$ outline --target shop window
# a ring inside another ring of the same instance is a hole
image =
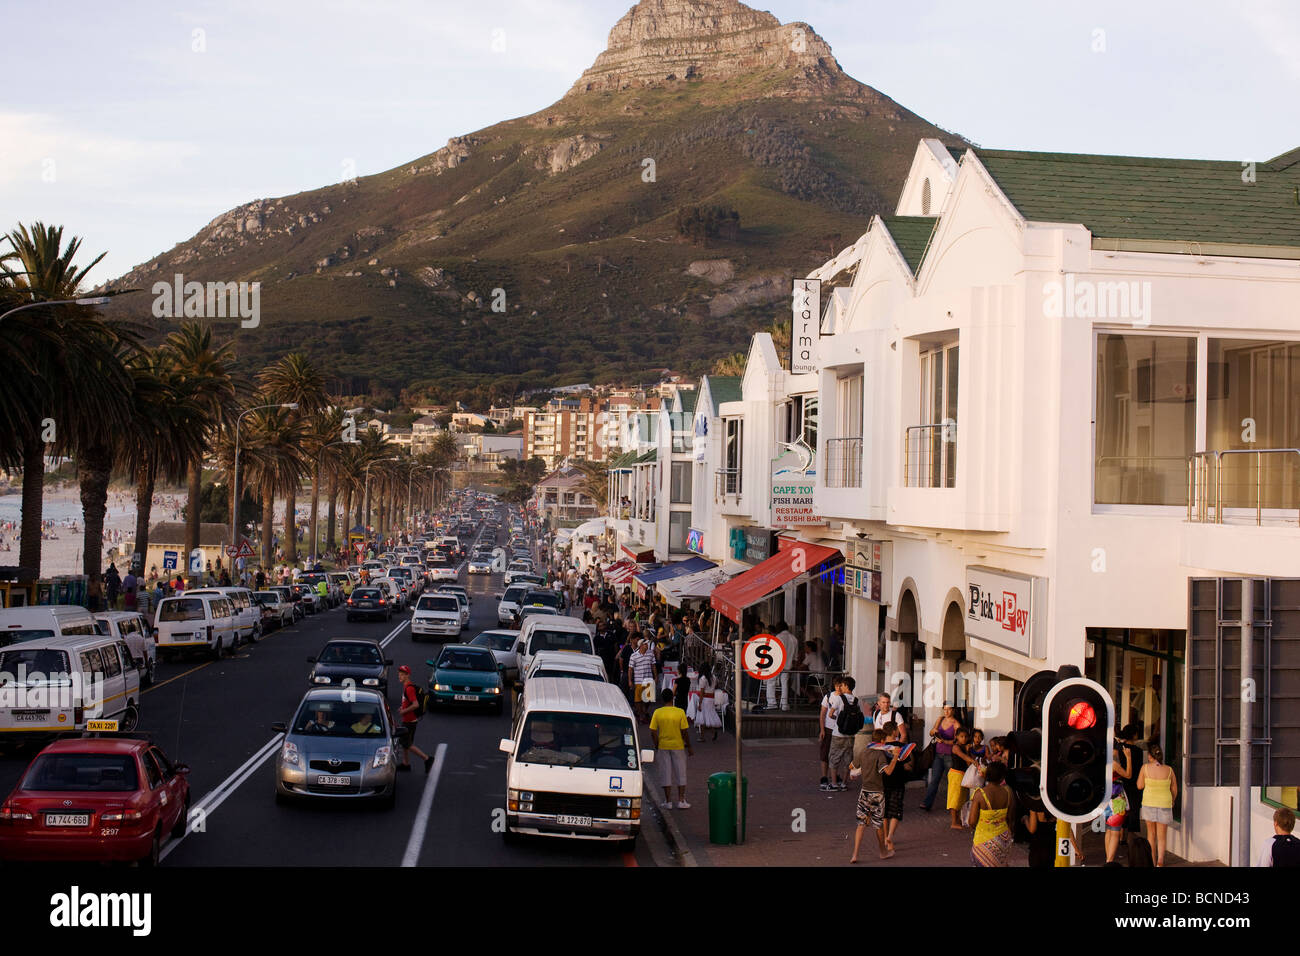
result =
[[[1294,786],[1284,786],[1282,787],[1265,787],[1262,791],[1262,803],[1277,808],[1285,808],[1300,812],[1300,804],[1297,803],[1300,796],[1300,787]]]
[[[672,511],[670,515],[669,526],[669,551],[673,553],[683,553],[688,551],[687,544],[687,539],[691,518],[690,512]]]
[[[1195,450],[1196,342],[1194,337],[1100,333],[1097,340],[1094,462],[1094,502],[1098,504],[1148,505],[1187,505],[1188,458]]]
[[[692,504],[692,495],[693,468],[691,462],[671,462],[670,497],[671,504]]]

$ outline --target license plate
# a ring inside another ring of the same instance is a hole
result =
[[[12,712],[15,722],[41,722],[49,718],[49,710],[16,710]]]
[[[561,825],[567,825],[583,827],[591,827],[593,818],[581,816],[557,815],[557,823]]]
[[[188,639],[194,636],[192,633],[174,633],[170,636],[172,641],[178,641],[184,639]]]
[[[317,785],[330,786],[350,786],[352,782],[351,777],[344,776],[319,775],[316,779]]]
[[[471,694],[455,694],[453,699],[457,701],[474,702],[479,699],[477,695]]]
[[[63,814],[45,814],[45,821],[46,825],[52,827],[85,827],[89,826],[90,820],[89,814]]]

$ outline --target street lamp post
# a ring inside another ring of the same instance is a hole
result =
[[[268,404],[247,409],[237,417],[235,433],[235,448],[232,479],[232,487],[234,498],[231,519],[231,532],[230,547],[237,549],[236,538],[238,523],[240,503],[239,470],[240,427],[243,417],[255,411],[276,408],[295,410],[299,407],[297,403],[286,403],[282,404]],[[232,557],[231,570],[234,571],[234,561]],[[234,577],[232,572],[232,582]]]

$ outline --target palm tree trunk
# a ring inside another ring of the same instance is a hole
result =
[[[21,530],[21,539],[19,557],[20,575],[24,581],[34,581],[40,577],[41,567],[43,497],[44,485],[44,444],[34,435],[24,440]]]
[[[103,444],[94,444],[77,455],[77,473],[84,518],[83,561],[83,574],[96,575],[102,572],[104,522],[107,508],[108,486],[111,478],[112,462],[111,448]]]
[[[199,546],[200,506],[202,471],[202,458],[197,458],[190,463],[188,474],[188,493],[186,509],[186,520],[185,547],[182,564],[188,569],[188,555]]]
[[[310,533],[310,539],[309,554],[319,557],[318,526],[319,494],[319,460],[313,462],[312,466],[310,519],[309,523]]]
[[[338,496],[337,475],[332,473],[330,477],[329,490],[329,497],[327,513],[327,546],[330,550],[334,549],[336,542],[336,505]]]
[[[262,538],[261,546],[263,571],[270,577],[274,555],[272,541],[274,533],[274,492],[272,483],[267,482],[263,489],[263,505]]]
[[[296,478],[289,486],[286,495],[286,510],[284,522],[285,538],[284,550],[287,564],[296,564],[297,560],[296,496],[298,489],[298,482]]]
[[[136,511],[137,511],[134,549],[140,556],[139,568],[135,568],[137,575],[143,576],[147,569],[145,563],[147,559],[152,502],[155,485],[155,475],[151,467],[141,467],[136,473]]]

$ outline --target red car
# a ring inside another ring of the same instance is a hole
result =
[[[187,765],[171,763],[159,748],[146,739],[118,736],[70,738],[51,743],[36,756],[13,792],[0,807],[0,861],[118,861],[157,865],[161,845],[168,834],[179,839],[186,831],[190,796]]]

